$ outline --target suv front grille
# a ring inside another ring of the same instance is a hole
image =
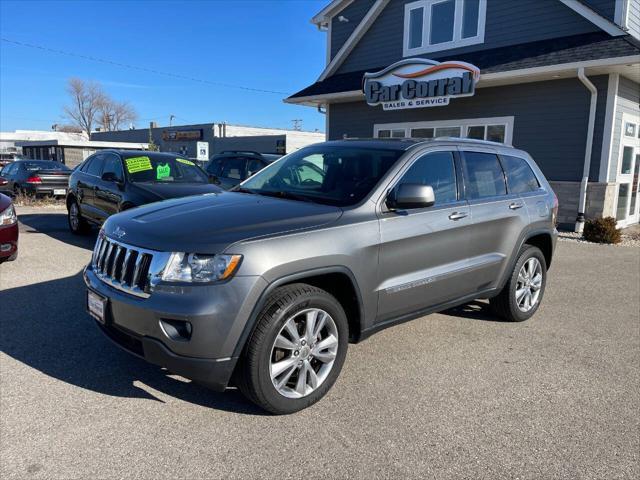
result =
[[[150,269],[154,256],[154,252],[136,247],[130,246],[110,239],[103,235],[100,235],[93,252],[92,265],[93,270],[100,280],[117,289],[144,298],[149,297],[150,275]]]

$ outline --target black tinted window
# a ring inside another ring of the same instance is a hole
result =
[[[103,163],[103,157],[100,155],[95,155],[91,160],[89,164],[84,171],[89,174],[100,177],[102,173]]]
[[[246,159],[242,158],[229,158],[224,161],[224,165],[221,172],[220,176],[224,178],[229,178],[233,179],[242,180],[243,176]]]
[[[507,181],[510,193],[524,193],[534,191],[540,188],[538,180],[526,160],[518,157],[508,156],[502,156],[502,161],[507,177]]]
[[[52,161],[29,161],[27,162],[21,162],[24,169],[28,171],[47,170],[70,170],[63,164],[58,162]]]
[[[247,176],[250,176],[254,174],[260,170],[265,166],[261,160],[257,159],[249,159],[247,165]]]
[[[207,172],[212,175],[219,176],[222,170],[223,160],[221,159],[214,159],[207,165],[206,170]]]
[[[493,154],[476,152],[464,152],[464,162],[466,195],[468,199],[475,199],[502,195],[506,195],[506,188],[503,171],[497,156]]]
[[[440,204],[457,201],[457,191],[454,158],[452,152],[434,152],[426,155],[416,161],[409,169],[402,178],[400,184],[406,183],[428,185],[432,186],[435,194],[435,205]]]
[[[113,173],[118,180],[123,180],[123,173],[121,161],[117,155],[110,154],[105,156],[104,165],[102,172],[102,176],[106,173]]]

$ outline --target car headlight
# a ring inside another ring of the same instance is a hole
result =
[[[0,213],[0,226],[12,225],[17,222],[17,216],[13,205],[10,205],[9,207]]]
[[[174,252],[171,255],[162,275],[162,280],[172,282],[209,282],[226,280],[232,277],[239,267],[242,257],[241,255],[205,255]]]

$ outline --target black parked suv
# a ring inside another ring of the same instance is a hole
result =
[[[79,167],[75,169],[69,179],[69,192],[66,200],[68,212],[69,226],[72,232],[78,234],[88,231],[90,224],[101,224],[111,215],[138,206],[167,199],[207,193],[218,193],[222,190],[210,183],[208,175],[193,162],[174,154],[142,151],[124,151],[106,150],[95,154],[86,159]]]
[[[281,155],[275,154],[263,154],[251,151],[225,151],[213,156],[206,168],[207,173],[212,176],[214,183],[224,189],[229,189],[237,185],[281,157]]]

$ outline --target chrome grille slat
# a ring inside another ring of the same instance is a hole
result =
[[[124,286],[125,284],[126,276],[128,269],[128,264],[130,259],[131,253],[131,249],[125,249],[126,251],[123,262],[122,267],[120,278],[120,283]]]
[[[146,298],[150,295],[151,285],[151,277],[157,278],[161,270],[160,266],[167,260],[167,253],[152,251],[122,243],[109,238],[101,233],[96,244],[92,258],[92,267],[94,272],[100,280],[112,287],[135,296]],[[150,272],[153,266],[154,271]]]
[[[133,274],[132,278],[131,285],[137,285],[139,282],[143,257],[143,253],[139,253],[137,257]]]

